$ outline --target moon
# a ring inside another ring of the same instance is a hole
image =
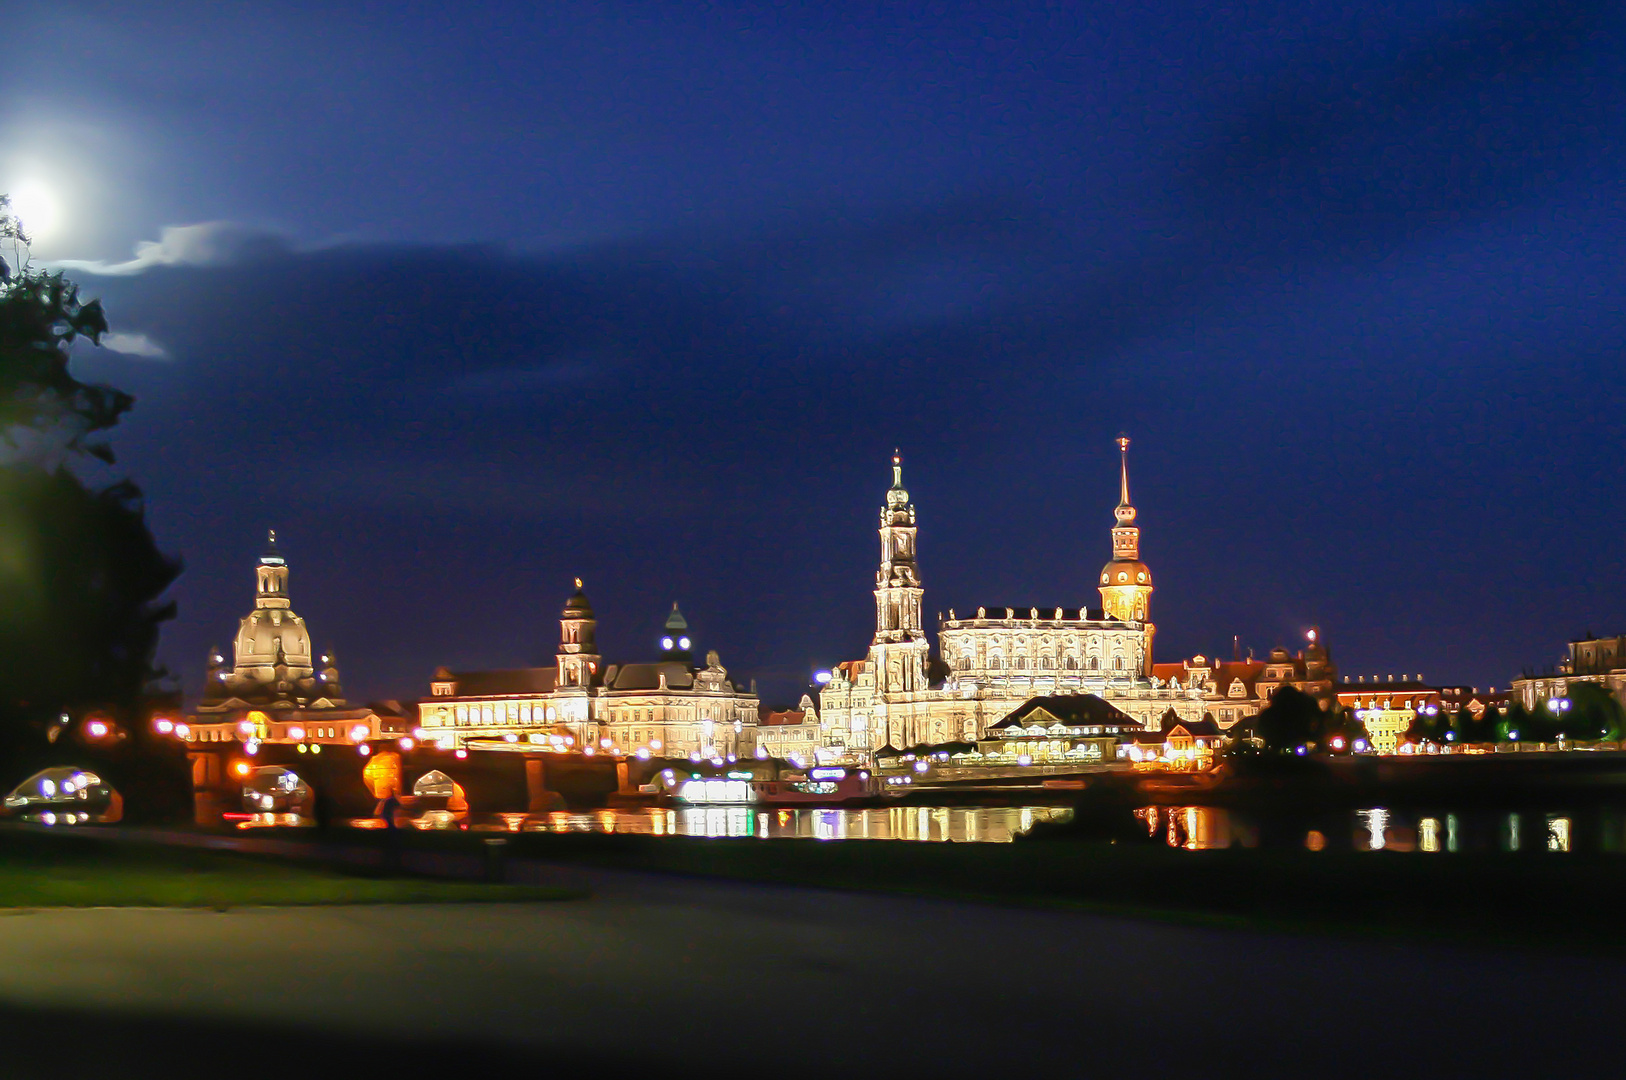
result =
[[[39,180],[26,179],[16,184],[9,192],[11,204],[10,211],[20,224],[24,232],[35,242],[49,239],[61,223],[62,214],[60,201],[52,188]]]

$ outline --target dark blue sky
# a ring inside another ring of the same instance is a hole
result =
[[[824,3],[170,7],[162,14],[78,4],[23,5],[0,114],[0,182],[49,223],[37,246],[104,298],[124,353],[85,353],[83,367],[140,395],[116,442],[165,546],[187,559],[162,657],[195,689],[208,645],[226,645],[251,596],[251,565],[269,525],[285,539],[296,608],[338,653],[353,697],[420,695],[433,668],[545,661],[572,575],[586,577],[611,660],[648,654],[672,599],[730,669],[790,702],[812,669],[861,654],[871,631],[876,516],[895,444],[920,511],[927,608],[1093,603],[1115,500],[1114,434],[1127,429],[1162,658],[1289,642],[1319,623],[1344,670],[1501,685],[1584,630],[1626,631],[1623,484],[1626,83],[1619,5],[1599,3],[865,5]]]

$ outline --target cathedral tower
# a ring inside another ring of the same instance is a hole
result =
[[[1149,602],[1153,587],[1151,572],[1139,555],[1139,529],[1135,526],[1136,511],[1131,503],[1127,475],[1127,449],[1130,441],[1126,435],[1120,435],[1117,442],[1121,452],[1120,483],[1120,501],[1115,510],[1116,524],[1112,530],[1112,559],[1103,569],[1100,580],[1103,612],[1108,619],[1146,624],[1145,670],[1151,671],[1151,639],[1155,628],[1149,623]]]
[[[882,692],[906,692],[926,689],[926,664],[928,645],[923,626],[922,609],[923,590],[918,573],[916,513],[901,479],[901,455],[895,450],[892,461],[893,481],[880,515],[881,558],[874,592],[877,610],[876,631],[870,655],[875,668],[877,689]]]

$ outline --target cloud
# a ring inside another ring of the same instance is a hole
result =
[[[169,353],[164,347],[144,333],[112,332],[103,336],[100,342],[101,346],[111,351],[132,356],[154,359],[169,359]]]
[[[156,267],[174,266],[215,267],[237,265],[287,253],[291,248],[286,238],[274,232],[227,221],[216,221],[186,225],[164,227],[158,241],[142,241],[135,246],[133,259],[112,263],[101,260],[65,260],[54,264],[63,268],[106,276],[125,276],[139,274]]]

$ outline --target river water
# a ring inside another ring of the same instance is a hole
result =
[[[1379,806],[1312,813],[1261,813],[1202,806],[1146,807],[1136,811],[1127,831],[1147,841],[1189,851],[1258,847],[1431,854],[1463,852],[1562,853],[1586,851],[1626,854],[1626,807],[1488,809],[1481,807],[1457,809]]]
[[[504,814],[474,821],[473,830],[618,833],[655,836],[793,838],[828,840],[858,839],[954,842],[1008,842],[1040,822],[1071,814],[1069,809],[1053,807],[909,807],[863,809],[718,807],[611,809],[531,815]],[[435,821],[424,821],[423,826],[434,827]]]

